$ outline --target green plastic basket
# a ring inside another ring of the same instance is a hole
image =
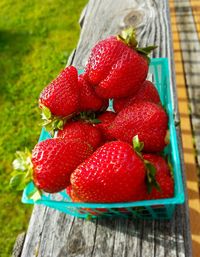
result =
[[[88,218],[103,217],[116,216],[129,217],[143,219],[170,219],[172,216],[175,208],[177,204],[182,204],[184,201],[184,192],[182,180],[182,176],[178,146],[178,142],[174,120],[173,110],[174,110],[172,103],[173,99],[171,94],[171,90],[169,77],[168,58],[156,58],[151,60],[149,72],[149,76],[156,86],[158,90],[162,103],[165,107],[169,117],[170,143],[163,152],[168,155],[173,167],[174,175],[175,192],[173,198],[153,200],[149,200],[133,202],[105,204],[97,203],[73,203],[65,190],[56,194],[51,194],[43,193],[41,199],[35,202],[27,197],[34,190],[34,184],[30,183],[25,189],[23,193],[22,200],[23,203],[34,204],[42,204],[68,214],[71,215],[82,218]],[[50,138],[50,135],[43,128],[39,140],[40,141]],[[110,107],[112,110],[112,101],[110,101]]]

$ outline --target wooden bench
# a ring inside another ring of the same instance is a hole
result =
[[[75,218],[43,206],[35,206],[30,222],[28,230],[24,242],[23,235],[16,245],[13,256],[31,257],[35,256],[42,257],[91,257],[109,257],[113,256],[118,257],[130,257],[134,256],[147,257],[188,257],[192,256],[189,216],[186,193],[186,204],[177,207],[175,213],[174,218],[170,221],[137,221],[130,219],[117,218],[107,219],[99,219],[91,221]],[[111,34],[115,34],[127,26],[133,26],[137,28],[139,42],[141,46],[152,45],[158,45],[158,49],[154,51],[153,57],[165,57],[169,58],[171,74],[171,83],[174,96],[174,102],[177,103],[177,95],[176,91],[171,33],[168,1],[160,0],[147,0],[143,1],[135,0],[90,0],[83,12],[80,19],[81,31],[80,39],[76,50],[74,50],[69,59],[67,64],[72,64],[80,69],[84,67],[91,48],[95,42]],[[175,105],[175,120],[179,121],[178,107]],[[184,170],[182,147],[180,143],[179,148],[181,155],[183,172]],[[176,129],[179,138],[180,140],[180,130]],[[185,175],[183,174],[184,181],[185,183]]]

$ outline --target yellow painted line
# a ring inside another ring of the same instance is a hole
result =
[[[173,38],[174,57],[175,65],[176,79],[178,99],[178,104],[180,115],[181,126],[183,149],[184,161],[185,165],[186,175],[186,183],[188,195],[188,201],[190,216],[190,222],[192,241],[192,248],[194,257],[199,256],[200,250],[200,222],[199,224],[200,216],[200,210],[199,191],[198,184],[197,169],[195,157],[195,151],[193,143],[192,131],[191,126],[189,112],[189,104],[187,95],[187,91],[184,74],[183,59],[182,60],[181,50],[180,39],[177,27],[176,14],[174,6],[174,0],[169,1],[170,9],[171,22]],[[198,0],[198,6],[200,6],[200,2]],[[196,3],[197,1],[192,1]]]

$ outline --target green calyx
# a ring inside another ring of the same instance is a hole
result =
[[[24,152],[20,151],[17,151],[16,154],[16,158],[13,162],[13,172],[11,173],[10,186],[13,189],[17,191],[22,191],[32,180],[33,182],[33,165],[31,159],[31,153],[26,147]],[[30,195],[28,196],[35,201],[41,198],[41,193],[39,189],[35,188],[33,193],[32,191]]]
[[[170,142],[170,133],[168,129],[164,140],[164,141],[166,144],[167,146]]]
[[[54,116],[51,112],[50,109],[43,105],[42,108],[42,112],[41,114],[43,122],[40,124],[45,127],[47,131],[51,133],[53,135],[56,130],[62,130],[64,126],[67,121],[68,120],[73,117],[73,114],[69,115],[65,117],[58,116]]]
[[[147,189],[148,193],[151,193],[153,187],[154,187],[159,191],[161,190],[159,185],[158,182],[157,182],[155,177],[156,173],[156,169],[154,165],[148,161],[146,160],[144,160],[145,165],[147,173],[146,177],[146,181]]]
[[[88,123],[97,124],[101,123],[101,121],[100,120],[96,118],[96,114],[95,113],[91,111],[86,111],[88,112],[80,112],[79,115],[78,114],[75,118],[75,120],[81,120]]]
[[[12,177],[10,181],[10,184],[11,188],[16,189],[14,190],[20,191],[24,189],[28,183],[32,180],[33,168],[31,160],[31,155],[30,151],[26,148],[24,152],[18,151],[16,153],[16,158],[13,162],[13,172],[11,173]]]
[[[148,63],[150,63],[150,59],[148,55],[155,49],[158,47],[156,46],[149,46],[142,48],[138,47],[138,41],[136,39],[136,32],[133,26],[122,31],[117,37],[118,40],[120,40],[127,45],[136,51],[147,59]]]
[[[167,161],[167,162],[169,169],[171,177],[174,179],[174,173],[172,164],[168,156]]]
[[[160,187],[158,183],[155,178],[156,173],[156,169],[153,164],[148,161],[144,159],[141,153],[144,147],[144,143],[142,142],[140,142],[138,135],[137,135],[133,137],[133,147],[135,151],[138,155],[143,161],[145,165],[146,169],[146,184],[148,193],[151,193],[153,187],[154,187],[159,191],[160,191]]]
[[[92,219],[92,215],[90,214],[88,214],[86,218],[86,220],[91,221]]]
[[[143,159],[141,152],[143,150],[144,144],[143,142],[140,142],[138,135],[137,135],[133,137],[133,147],[136,153]]]
[[[118,35],[117,38],[122,41],[130,47],[132,48],[136,48],[138,44],[137,40],[136,39],[136,32],[134,28],[130,27],[130,28],[125,29],[121,32],[122,33]]]

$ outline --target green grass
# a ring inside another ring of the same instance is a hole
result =
[[[38,0],[28,1],[1,0],[0,3],[0,106],[0,118],[1,122],[0,139],[0,194],[0,222],[1,226],[0,233],[0,256],[2,257],[11,255],[13,245],[16,238],[19,233],[26,230],[32,209],[31,206],[25,206],[20,203],[21,193],[16,193],[10,190],[8,185],[12,168],[11,164],[16,150],[23,150],[26,146],[31,150],[37,142],[41,129],[39,125],[40,119],[40,114],[37,106],[38,96],[43,87],[49,83],[59,72],[66,65],[67,59],[72,49],[76,46],[79,35],[79,28],[78,21],[80,13],[87,1],[85,0],[50,0],[42,1]]]

